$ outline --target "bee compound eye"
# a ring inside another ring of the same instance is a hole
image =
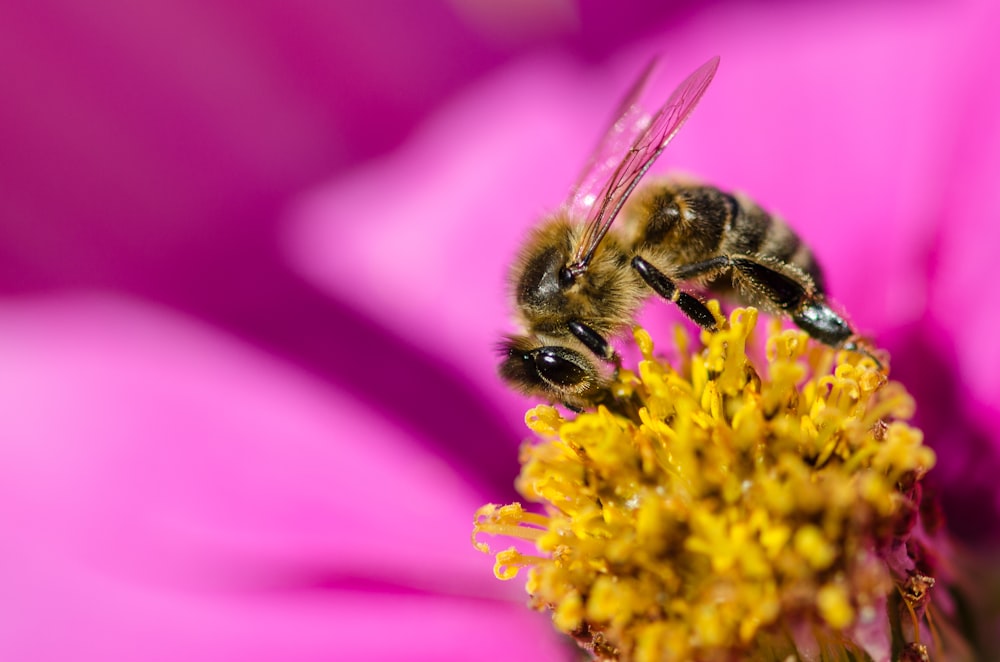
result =
[[[591,380],[591,371],[586,366],[586,359],[573,350],[557,347],[542,347],[535,352],[534,359],[537,372],[545,381],[559,387],[568,388],[576,387]]]

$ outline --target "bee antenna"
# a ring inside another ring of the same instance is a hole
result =
[[[583,258],[564,267],[568,271],[572,278],[576,278],[582,274],[587,270],[592,255],[588,255]]]

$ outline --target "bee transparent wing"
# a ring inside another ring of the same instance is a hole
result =
[[[564,205],[573,218],[588,218],[590,212],[613,171],[621,162],[623,157],[638,136],[649,127],[651,113],[639,103],[644,90],[658,66],[659,59],[654,57],[624,96],[612,117],[614,118],[606,133],[596,145],[570,192]]]
[[[573,273],[579,274],[585,271],[596,249],[612,224],[624,203],[639,181],[684,123],[706,90],[718,68],[719,60],[717,55],[697,69],[676,88],[665,103],[652,117],[646,127],[623,153],[598,194],[594,198],[586,214],[586,224],[569,269]],[[592,169],[602,170],[602,164],[595,161],[603,158],[605,162],[612,157],[609,150],[617,144],[614,125],[601,142],[593,160]],[[631,116],[636,101],[630,97],[634,94],[638,97],[652,70],[650,66],[626,98],[628,106],[619,122]],[[588,193],[581,189],[574,192],[573,200]],[[610,153],[606,156],[601,153],[607,149]],[[630,128],[624,127],[622,132],[628,132]],[[588,175],[583,179],[590,181]]]

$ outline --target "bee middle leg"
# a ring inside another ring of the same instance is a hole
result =
[[[641,257],[637,255],[632,258],[632,265],[649,287],[664,298],[675,303],[684,314],[701,327],[710,331],[717,331],[716,318],[703,302],[691,295],[679,290],[675,282],[650,263]]]

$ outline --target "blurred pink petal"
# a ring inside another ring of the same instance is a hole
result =
[[[467,659],[498,628],[518,628],[526,636],[511,639],[508,649],[494,641],[484,660],[554,655],[544,618],[525,612],[516,586],[500,592],[488,572],[489,562],[468,546],[471,515],[483,498],[414,440],[348,396],[231,339],[175,315],[120,299],[95,296],[67,296],[0,307],[1,400],[6,403],[0,452],[5,594],[18,597],[4,609],[0,646],[4,659],[328,659],[332,651],[363,659]]]
[[[5,290],[81,283],[117,286],[197,298],[200,286],[224,282],[225,270],[202,269],[200,282],[193,286],[176,263],[197,261],[200,252],[214,251],[212,266],[240,260],[228,243],[251,235],[262,239],[273,226],[277,211],[288,197],[333,172],[395,146],[420,116],[456,87],[503,58],[511,48],[486,43],[441,0],[384,0],[290,5],[272,0],[254,3],[212,2],[103,2],[85,6],[63,0],[7,2],[0,6],[0,80],[4,82],[5,102],[0,107],[0,284]],[[527,45],[552,34],[537,31]]]
[[[524,229],[551,201],[550,172],[557,168],[568,182],[587,147],[579,144],[572,161],[562,155],[583,126],[564,110],[583,104],[587,96],[567,85],[568,65],[557,62],[532,62],[492,81],[433,120],[399,155],[348,177],[331,188],[318,191],[303,200],[289,241],[292,257],[301,268],[339,298],[347,300],[417,344],[440,352],[440,359],[473,375],[477,385],[492,397],[503,397],[494,374],[495,354],[492,347],[506,324],[505,267]]]

